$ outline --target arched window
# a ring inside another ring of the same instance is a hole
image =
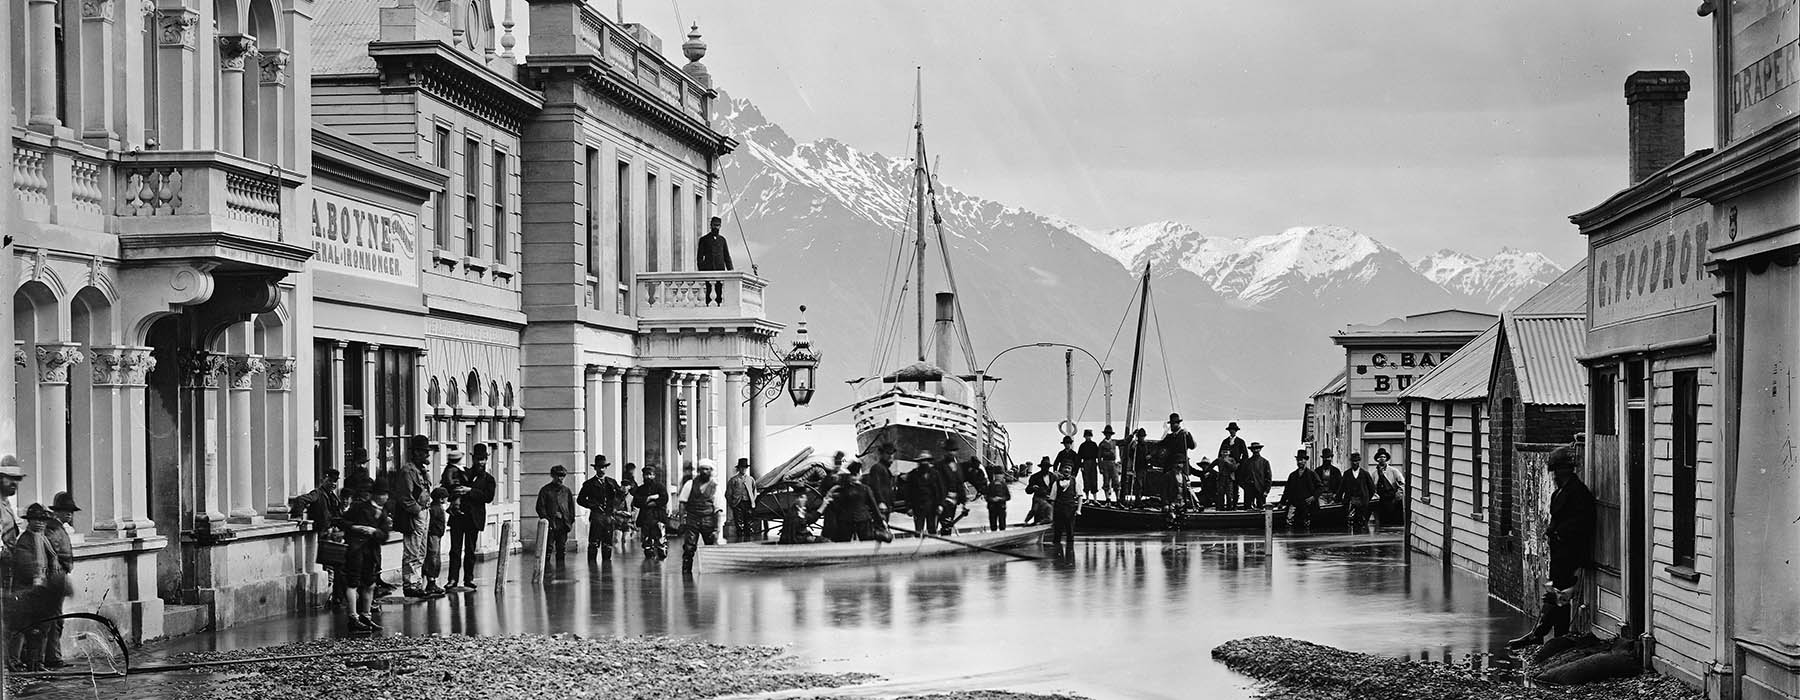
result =
[[[501,396],[498,383],[494,381],[489,381],[488,404],[490,408],[496,408],[500,406],[500,400]]]
[[[457,380],[453,377],[448,380],[446,396],[448,406],[455,407],[459,405],[460,397]]]
[[[512,382],[507,382],[504,388],[504,406],[509,409],[516,408],[514,389]]]
[[[466,388],[467,392],[466,399],[469,404],[473,406],[480,406],[482,402],[481,397],[481,385],[478,373],[474,369],[467,374]]]
[[[429,406],[436,407],[442,405],[443,396],[441,387],[438,378],[433,377],[429,380],[427,392],[427,400]]]

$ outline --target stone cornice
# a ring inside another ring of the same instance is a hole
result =
[[[542,96],[518,82],[494,72],[464,53],[435,40],[393,42],[370,42],[369,54],[377,63],[383,75],[383,89],[406,87],[422,90],[516,133],[521,130],[523,122],[543,106]]]
[[[708,122],[681,111],[639,84],[629,76],[619,74],[613,66],[600,57],[587,55],[553,56],[533,55],[520,67],[530,75],[534,85],[560,80],[573,79],[603,96],[610,98],[624,109],[667,129],[674,135],[712,156],[722,156],[734,151],[739,142],[714,130]]]
[[[451,174],[448,170],[428,164],[416,159],[399,157],[380,150],[354,137],[332,128],[315,122],[312,126],[314,171],[343,169],[343,174],[361,182],[383,182],[422,201],[431,193],[443,189],[450,180]]]

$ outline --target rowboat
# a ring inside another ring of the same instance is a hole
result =
[[[696,569],[704,573],[739,572],[832,565],[881,563],[936,556],[977,552],[976,547],[993,550],[1008,550],[1036,543],[1048,533],[1050,525],[1038,525],[1002,530],[957,533],[952,542],[937,538],[896,537],[893,542],[867,541],[783,545],[772,542],[751,542],[699,547],[696,556]]]
[[[1107,503],[1090,503],[1083,505],[1075,525],[1083,531],[1104,530],[1138,531],[1153,530],[1261,530],[1265,525],[1265,515],[1263,510],[1238,510],[1171,513],[1158,509],[1136,508]],[[1313,517],[1313,526],[1341,526],[1346,522],[1348,507],[1343,504],[1324,504],[1317,509]],[[1275,516],[1278,528],[1282,514],[1277,510]]]

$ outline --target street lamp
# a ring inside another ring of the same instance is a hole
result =
[[[812,345],[804,318],[806,308],[803,304],[800,308],[801,316],[790,351],[783,353],[770,344],[770,355],[779,360],[779,364],[771,363],[747,368],[749,384],[746,390],[747,399],[753,401],[763,396],[765,402],[773,402],[779,395],[780,387],[784,385],[795,406],[802,407],[809,404],[816,390],[816,369],[822,356]]]

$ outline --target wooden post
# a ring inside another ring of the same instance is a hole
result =
[[[505,586],[507,564],[510,556],[509,550],[514,524],[512,520],[503,520],[501,524],[500,533],[499,556],[496,569],[495,586],[497,590]]]
[[[546,571],[550,524],[548,520],[539,518],[536,537],[534,542],[535,558],[533,573],[533,583],[539,583],[544,579]]]
[[[1264,517],[1264,528],[1265,532],[1264,543],[1266,552],[1272,554],[1273,534],[1272,536],[1273,524],[1273,511],[1266,509],[1263,511]]]

